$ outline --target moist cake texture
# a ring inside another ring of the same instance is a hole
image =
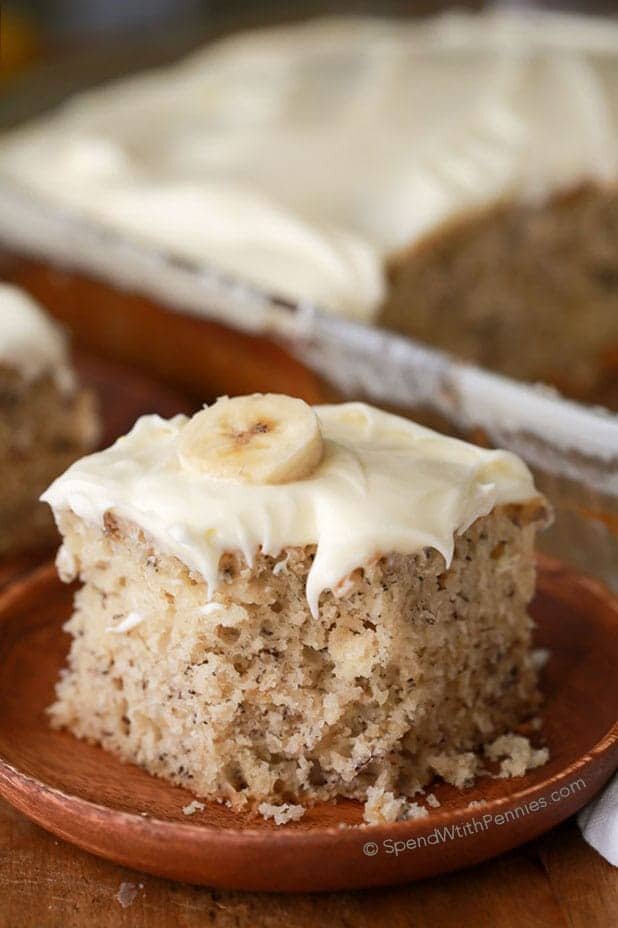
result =
[[[0,284],[0,554],[45,544],[56,535],[47,509],[39,501],[38,497],[52,479],[64,471],[70,463],[93,448],[98,432],[97,422],[92,396],[77,387],[69,362],[63,334],[24,293],[7,284]]]
[[[390,261],[390,289],[379,316],[380,324],[454,353],[459,357],[518,379],[549,382],[566,395],[618,410],[618,188],[588,186],[539,204],[504,204],[441,229],[420,247],[408,249]]]
[[[538,706],[536,666],[531,653],[531,622],[526,608],[534,590],[533,535],[546,521],[547,509],[523,463],[510,454],[473,447],[359,403],[310,408],[297,399],[262,395],[219,401],[191,419],[146,417],[112,448],[77,463],[46,492],[64,539],[57,562],[63,580],[82,579],[68,628],[74,640],[51,713],[52,722],[206,798],[253,809],[282,822],[303,814],[298,807],[344,795],[369,802],[374,819],[382,797],[411,795],[438,774],[461,787],[474,776],[479,764],[474,752],[507,733]],[[400,801],[382,801],[383,808],[401,809]]]

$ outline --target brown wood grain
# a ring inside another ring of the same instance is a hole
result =
[[[0,928],[175,928],[383,928],[614,928],[618,909],[618,872],[585,844],[572,819],[544,837],[502,857],[461,872],[394,889],[320,895],[305,894],[294,896],[220,891],[174,883],[132,871],[94,857],[51,836],[0,800]],[[133,884],[137,891],[133,902],[124,909],[116,897],[122,882]]]
[[[563,829],[559,829],[546,835],[535,847],[541,865],[547,876],[554,896],[561,901],[569,916],[567,923],[570,928],[590,928],[590,926],[618,925],[618,869],[611,866],[599,855],[591,851],[582,839],[577,840],[573,823],[573,836],[565,841]]]

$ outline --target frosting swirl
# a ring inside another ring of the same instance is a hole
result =
[[[438,550],[449,564],[453,552],[455,536],[499,504],[523,502],[538,497],[530,472],[520,459],[508,452],[483,449],[434,432],[412,422],[359,402],[315,407],[324,444],[322,461],[308,478],[283,484],[255,485],[218,479],[185,467],[179,452],[184,431],[191,420],[181,415],[167,421],[157,416],[142,417],[128,434],[106,450],[87,457],[73,465],[42,495],[57,515],[67,509],[89,523],[101,524],[109,511],[142,527],[163,551],[173,554],[206,580],[211,597],[218,589],[220,557],[224,552],[240,551],[250,565],[257,551],[277,557],[288,547],[316,545],[316,555],[308,578],[307,595],[312,612],[316,615],[321,592],[335,587],[370,558],[394,552],[413,553],[429,546]],[[71,560],[71,550],[62,556]]]

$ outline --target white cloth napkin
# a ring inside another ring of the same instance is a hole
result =
[[[618,774],[616,774],[604,791],[580,812],[578,816],[578,823],[584,838],[593,848],[614,866],[618,867]]]

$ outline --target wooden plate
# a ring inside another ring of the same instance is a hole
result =
[[[194,407],[183,394],[166,386],[152,377],[123,365],[77,351],[74,357],[74,362],[80,383],[89,388],[97,395],[102,423],[101,447],[106,447],[131,428],[138,416],[150,413],[157,413],[165,417],[170,417],[180,412],[189,413]],[[48,560],[56,543],[34,550],[25,551],[0,559],[0,590],[13,579],[26,573],[34,567]]]
[[[191,413],[197,404],[190,402],[183,393],[169,387],[155,378],[125,365],[82,352],[75,352],[74,362],[78,377],[81,383],[95,392],[98,398],[103,427],[100,447],[106,447],[129,430],[141,415],[156,413],[167,418],[180,413]]]
[[[87,850],[127,866],[174,879],[229,888],[287,891],[328,890],[394,884],[471,865],[539,835],[576,811],[609,779],[618,762],[618,601],[594,581],[575,574],[556,563],[543,560],[533,612],[538,624],[537,644],[552,649],[543,684],[546,696],[544,735],[552,753],[548,764],[516,780],[483,779],[472,789],[461,792],[442,784],[433,788],[442,805],[424,819],[385,826],[349,828],[361,820],[361,805],[349,801],[315,807],[298,823],[280,827],[250,819],[212,803],[189,818],[181,812],[191,795],[68,735],[49,730],[44,713],[69,643],[60,628],[71,609],[71,592],[58,582],[50,565],[8,586],[0,597],[0,793],[17,808],[45,828]],[[472,800],[484,804],[470,809]]]

